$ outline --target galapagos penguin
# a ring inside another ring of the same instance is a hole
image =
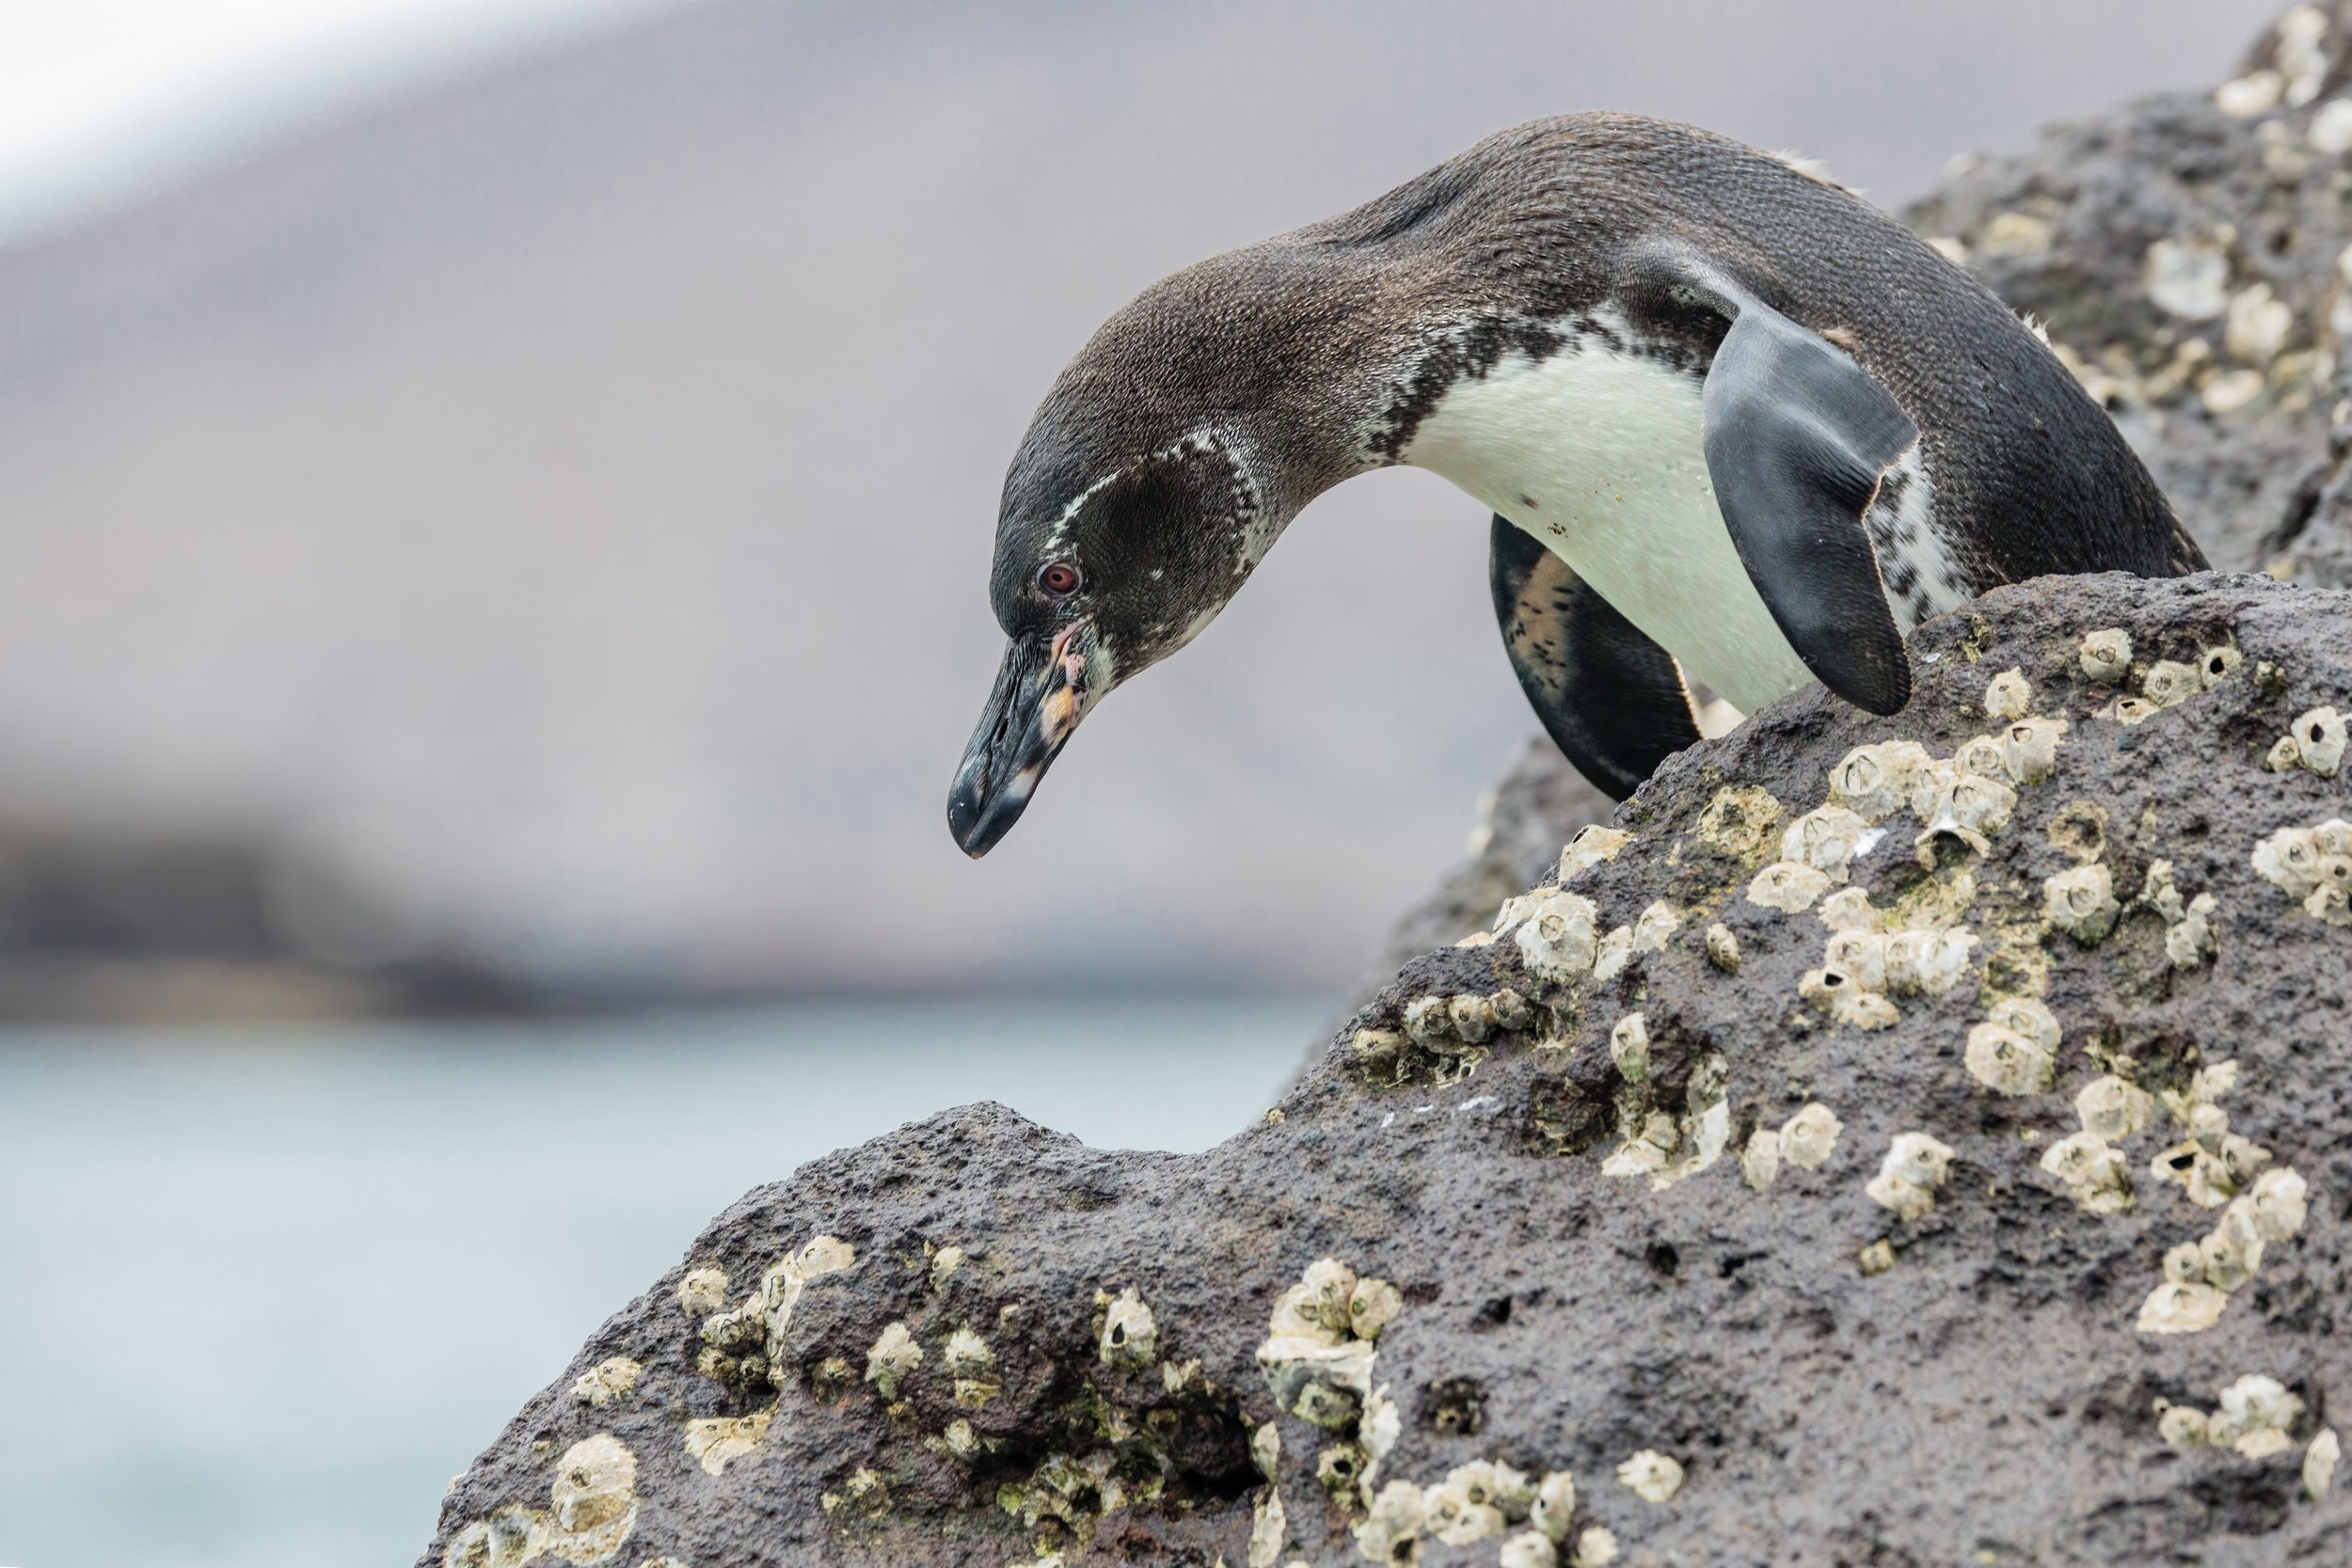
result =
[[[949,796],[950,831],[974,857],[999,842],[1083,716],[1112,689],[1200,634],[1309,500],[1352,475],[1400,463],[1435,470],[1490,509],[1492,595],[1511,664],[1548,733],[1589,780],[1622,800],[1668,755],[1698,739],[1688,684],[1695,679],[1749,712],[1813,679],[1867,711],[1891,715],[1909,700],[1908,630],[1996,584],[2041,575],[2118,569],[2153,577],[2203,569],[2202,557],[2112,422],[2030,328],[1970,275],[1860,198],[1785,160],[1690,125],[1588,112],[1509,129],[1355,211],[1197,263],[1152,286],[1103,325],[1050,388],[1009,467],[1002,496],[990,593],[1009,646]]]

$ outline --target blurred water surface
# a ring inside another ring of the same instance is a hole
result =
[[[1048,1005],[865,1005],[523,1024],[419,1024],[295,1030],[10,1031],[0,1035],[0,1561],[30,1568],[347,1568],[408,1563],[428,1537],[442,1489],[597,1326],[676,1260],[704,1223],[744,1191],[818,1155],[952,1105],[991,1098],[1097,1146],[1198,1149],[1233,1132],[1269,1103],[1330,1010],[1313,999],[1162,1002],[1124,999]]]

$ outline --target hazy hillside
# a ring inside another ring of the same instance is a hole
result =
[[[1785,2],[1749,6],[708,6],[384,113],[0,261],[0,815],[64,838],[189,833],[260,846],[264,919],[328,956],[373,962],[450,946],[566,988],[1327,983],[1352,973],[1386,919],[1458,849],[1477,794],[1527,725],[1486,609],[1481,515],[1422,475],[1378,475],[1319,503],[1210,636],[1091,718],[1020,829],[988,863],[965,863],[942,826],[944,790],[997,657],[982,581],[1002,466],[1048,377],[1101,316],[1147,280],[1193,258],[1358,201],[1505,122],[1580,105],[1650,109],[1814,153],[1889,202],[1922,187],[1947,154],[2057,113],[2204,74],[2260,24],[2269,0],[1890,8]],[[318,890],[348,880],[380,907],[362,921]]]

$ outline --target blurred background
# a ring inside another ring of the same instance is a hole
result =
[[[1458,4],[828,5],[738,0],[0,0],[0,1562],[32,1565],[405,1563],[426,1537],[441,1483],[726,1201],[814,1154],[956,1102],[992,1097],[1095,1143],[1201,1148],[1266,1103],[1404,907],[1461,852],[1478,797],[1531,727],[1486,607],[1483,514],[1425,474],[1373,475],[1311,507],[1212,634],[1094,714],[1014,835],[978,865],[948,841],[943,795],[998,657],[984,585],[1001,470],[1048,379],[1101,318],[1150,279],[1201,256],[1357,203],[1509,122],[1577,107],[1634,108],[1813,155],[1889,207],[1924,192],[1949,156],[2153,89],[2210,84],[2275,8],[2266,0]]]

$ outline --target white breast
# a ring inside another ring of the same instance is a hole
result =
[[[1674,654],[1687,673],[1750,713],[1813,678],[1777,627],[1738,558],[1714,499],[1702,446],[1700,383],[1670,367],[1588,337],[1540,360],[1517,351],[1483,377],[1457,382],[1422,423],[1402,459],[1447,479],[1542,542],[1646,635]]]

